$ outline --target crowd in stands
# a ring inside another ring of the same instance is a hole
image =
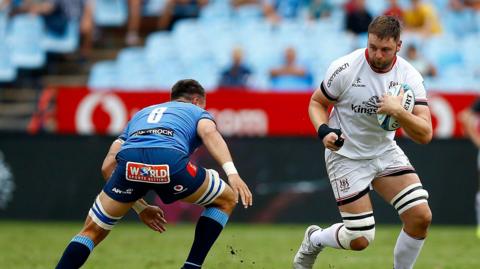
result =
[[[286,91],[310,91],[320,83],[330,61],[357,48],[366,47],[366,32],[372,17],[382,14],[397,16],[403,22],[405,31],[401,55],[406,58],[426,77],[430,87],[445,90],[479,90],[480,72],[480,1],[474,0],[0,0],[0,47],[15,51],[19,42],[34,42],[33,35],[27,36],[17,33],[16,25],[39,25],[38,21],[32,22],[30,17],[37,17],[47,36],[59,39],[73,36],[76,46],[62,49],[47,46],[43,36],[37,51],[64,53],[73,51],[88,59],[95,42],[103,42],[98,30],[105,26],[125,27],[124,47],[115,61],[100,62],[93,67],[89,79],[89,85],[93,90],[112,89],[138,90],[147,89],[168,89],[175,80],[186,77],[196,78],[210,90],[217,88]],[[0,51],[0,82],[16,80],[14,76],[8,76],[7,63],[11,63],[10,69],[39,68],[45,63],[25,64],[19,59]],[[144,17],[154,17],[158,21],[156,30],[146,36],[139,35]]]

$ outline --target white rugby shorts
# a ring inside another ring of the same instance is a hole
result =
[[[373,179],[386,176],[392,176],[410,173],[415,173],[415,170],[407,157],[397,144],[375,159],[351,159],[326,149],[325,156],[326,168],[335,197],[338,205],[342,205],[347,204],[356,200],[369,192]]]

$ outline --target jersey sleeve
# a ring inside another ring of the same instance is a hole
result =
[[[214,118],[213,117],[208,111],[204,110],[203,109],[200,113],[198,120],[205,119],[209,119],[215,122]]]
[[[411,73],[410,77],[408,79],[407,83],[413,91],[415,96],[415,105],[428,105],[428,101],[426,91],[424,80],[420,73],[416,70],[412,70]]]
[[[123,131],[117,138],[118,139],[124,142],[125,141],[126,141],[128,137],[128,132],[130,123],[129,125],[128,123],[126,127],[125,127]]]
[[[334,61],[329,67],[326,73],[325,78],[322,82],[320,86],[321,90],[325,97],[331,101],[337,101],[338,99],[345,89],[344,83],[346,70],[350,68],[350,63],[342,59]]]

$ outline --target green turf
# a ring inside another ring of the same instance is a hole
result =
[[[190,225],[169,226],[169,230],[163,234],[156,234],[139,223],[121,223],[101,245],[97,247],[83,268],[90,269],[124,269],[146,269],[150,268],[179,269],[187,254],[191,243],[194,227]],[[302,239],[305,225],[241,225],[231,224],[223,233],[207,258],[204,269],[238,269],[257,268],[274,269],[291,268],[291,261]],[[82,223],[14,222],[0,221],[0,268],[9,269],[30,269],[53,268],[67,243],[80,228]],[[480,240],[475,237],[473,227],[434,226],[415,268],[434,269],[469,269],[480,268],[479,246]],[[378,226],[374,243],[366,251],[356,252],[328,249],[321,253],[315,268],[358,269],[392,268],[392,254],[399,226]]]

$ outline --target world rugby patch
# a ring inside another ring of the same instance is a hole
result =
[[[155,165],[147,164],[132,162],[127,162],[126,169],[126,179],[130,181],[142,182],[146,183],[159,184],[165,184],[170,183],[169,166],[167,165]]]

